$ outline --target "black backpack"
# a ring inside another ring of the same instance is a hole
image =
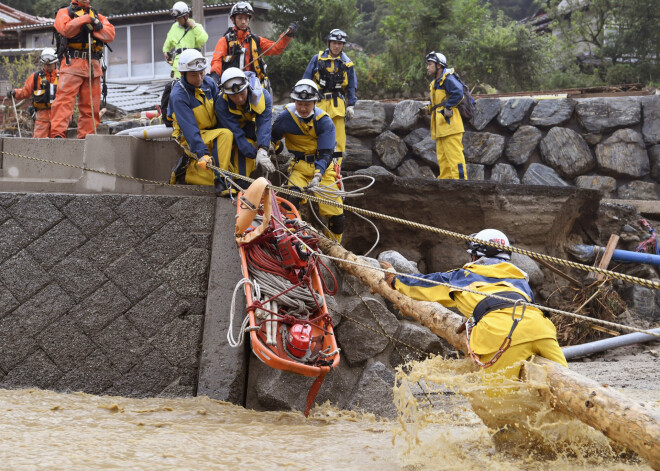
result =
[[[471,94],[470,89],[457,73],[454,73],[455,78],[457,79],[462,86],[464,96],[462,101],[458,104],[458,109],[463,120],[471,120],[474,114],[475,106],[475,101]]]

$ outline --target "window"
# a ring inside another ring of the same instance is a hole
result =
[[[165,40],[173,22],[169,22],[165,23],[155,23],[153,26],[153,35],[154,39],[153,44],[153,54],[155,65],[155,76],[159,77],[161,76],[166,77],[170,75],[171,67],[165,60],[162,50]]]
[[[31,40],[32,40],[31,47],[36,48],[54,47],[52,43],[53,35],[51,31],[46,33],[37,33],[33,34]]]
[[[152,24],[144,25],[130,26],[130,49],[131,77],[153,77],[154,73],[152,35]]]
[[[108,53],[108,64],[107,75],[108,79],[121,78],[129,77],[128,65],[129,61],[128,48],[128,27],[115,27],[115,39],[110,45],[112,52],[110,52],[106,49]]]
[[[232,24],[228,15],[223,15],[205,17],[205,29],[209,36],[206,45],[206,56],[211,57],[218,41]]]

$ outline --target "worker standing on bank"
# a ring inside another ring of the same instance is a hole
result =
[[[185,155],[180,158],[172,173],[170,183],[184,183],[198,185],[213,185],[217,196],[227,196],[230,190],[218,170],[207,168],[209,164],[228,171],[233,138],[232,132],[228,129],[220,128],[214,104],[221,100],[216,82],[206,75],[207,59],[197,49],[189,49],[182,52],[179,58],[179,70],[182,74],[181,79],[175,82],[170,95],[168,109],[168,117],[173,123],[173,136],[185,150]]]
[[[333,29],[328,36],[328,47],[325,51],[321,51],[311,59],[302,78],[314,80],[318,85],[321,96],[318,106],[328,114],[335,124],[337,145],[333,154],[334,163],[340,166],[345,153],[346,143],[345,121],[351,120],[354,113],[354,107],[357,101],[356,93],[357,87],[357,79],[353,63],[343,51],[343,47],[347,40],[347,34],[339,29]]]
[[[427,73],[432,76],[433,80],[430,84],[430,95],[431,103],[429,109],[431,116],[431,136],[436,142],[436,149],[439,168],[439,179],[454,179],[467,180],[467,172],[462,141],[464,130],[462,119],[457,107],[464,97],[462,86],[453,74],[454,70],[447,67],[447,61],[444,55],[436,52],[432,52],[426,55]]]
[[[231,67],[235,67],[245,71],[253,71],[259,79],[265,88],[270,88],[266,72],[266,66],[262,58],[262,54],[269,55],[281,55],[297,31],[297,23],[291,23],[286,32],[282,34],[276,42],[253,34],[250,30],[249,25],[254,13],[253,7],[249,3],[242,1],[232,6],[230,16],[233,25],[217,42],[211,63],[211,75],[218,83],[224,70]]]
[[[253,72],[244,72],[237,68],[228,68],[223,72],[220,85],[221,91],[221,96],[216,106],[217,115],[221,126],[230,130],[234,139],[233,143],[231,165],[230,169],[235,173],[249,177],[257,165],[262,167],[265,172],[275,172],[275,165],[271,162],[268,151],[271,142],[272,116],[272,99],[269,92],[262,87],[259,80]]]
[[[181,1],[177,1],[173,6],[170,15],[176,19],[168,33],[162,49],[165,56],[165,60],[172,65],[171,77],[175,79],[181,78],[178,69],[178,60],[181,53],[188,49],[195,49],[201,52],[203,47],[208,39],[208,35],[201,24],[198,24],[190,17],[191,11],[187,4]]]
[[[41,70],[35,72],[28,77],[23,88],[17,89],[9,89],[7,96],[9,97],[13,96],[18,100],[23,100],[32,97],[33,105],[36,110],[36,115],[33,132],[33,138],[48,138],[50,133],[51,107],[56,95],[59,74],[57,70],[57,60],[56,51],[51,48],[45,48],[42,52],[40,58],[40,62],[43,66]]]
[[[104,45],[113,41],[115,37],[115,27],[103,16],[90,7],[89,0],[72,0],[70,6],[58,9],[54,26],[59,36],[58,58],[61,57],[60,71],[57,96],[51,107],[51,138],[64,138],[73,113],[76,97],[78,97],[79,116],[77,138],[84,139],[86,135],[95,133],[95,127],[100,121],[101,82],[102,68],[100,63],[103,53]],[[89,53],[90,49],[90,37],[91,39],[91,58]],[[90,84],[90,68],[92,77]]]
[[[286,147],[293,155],[289,168],[289,181],[292,186],[313,191],[323,186],[329,189],[338,189],[337,174],[332,163],[332,156],[335,145],[335,130],[333,122],[327,113],[316,106],[319,99],[319,93],[315,81],[303,79],[297,82],[290,95],[294,103],[286,105],[284,110],[277,116],[272,129],[272,140],[278,147],[280,139],[284,138]],[[328,228],[331,232],[325,234],[340,243],[344,231],[345,219],[342,208],[319,203],[319,211],[322,216],[328,217]],[[301,202],[301,198],[289,197],[290,201],[298,208]],[[341,204],[343,199],[339,196],[330,198]]]
[[[533,303],[534,297],[525,272],[509,262],[511,254],[505,248],[510,245],[507,236],[499,230],[485,229],[471,237],[503,246],[498,248],[472,242],[468,251],[472,261],[461,268],[448,272],[414,276],[458,287],[456,288],[430,283],[402,275],[386,274],[386,279],[393,288],[416,300],[437,302],[447,307],[454,307],[470,319],[468,328],[470,332],[469,343],[470,350],[478,356],[480,362],[485,364],[494,359],[494,364],[485,367],[485,373],[501,373],[505,378],[518,379],[522,362],[537,354],[567,367],[566,359],[558,344],[555,325],[538,309],[530,306],[522,307],[520,302]],[[510,345],[501,353],[506,337],[510,336]],[[497,295],[510,301],[484,296],[485,294]],[[467,288],[484,294],[480,294],[464,291],[457,288]],[[380,262],[384,268],[392,268],[387,262]]]

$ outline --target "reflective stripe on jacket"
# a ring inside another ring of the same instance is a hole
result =
[[[464,132],[463,122],[459,112],[457,106],[463,99],[463,87],[453,75],[453,69],[445,69],[443,75],[430,83],[430,92],[431,108],[446,101],[445,105],[453,110],[453,116],[450,117],[448,123],[442,112],[445,106],[437,106],[432,112],[430,129],[432,139],[437,139],[445,136]]]
[[[338,58],[333,58],[328,49],[321,51],[311,59],[302,78],[315,80],[322,95],[327,95],[316,105],[327,112],[331,118],[338,116],[345,116],[345,106],[354,106],[357,101],[356,93],[357,87],[357,79],[353,62],[342,52]]]

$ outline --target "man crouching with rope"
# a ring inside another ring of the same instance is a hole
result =
[[[522,362],[537,354],[567,367],[566,359],[558,344],[555,326],[538,308],[521,306],[522,302],[535,302],[529,283],[527,274],[508,261],[511,254],[504,248],[495,248],[472,242],[468,250],[473,261],[454,271],[413,276],[458,287],[456,288],[429,283],[403,276],[386,273],[386,279],[393,288],[416,300],[437,302],[447,307],[455,307],[469,319],[466,325],[469,351],[474,362],[488,373],[499,373],[508,379],[518,379]],[[509,247],[508,237],[496,229],[485,229],[471,237]],[[465,288],[482,293],[507,298],[508,301],[457,289]],[[380,262],[384,268],[392,268],[387,262]]]
[[[283,136],[287,148],[294,156],[289,166],[289,181],[291,185],[312,191],[338,188],[335,168],[332,164],[332,156],[335,146],[335,128],[332,120],[327,113],[316,106],[319,96],[317,85],[312,80],[303,79],[297,82],[290,95],[295,103],[287,105],[277,117],[272,128],[272,141],[278,145]],[[320,215],[329,217],[327,236],[340,243],[343,234],[345,217],[342,208],[319,203]],[[341,196],[324,196],[323,197],[342,203]],[[298,207],[301,201],[299,198],[290,198],[291,202]]]

